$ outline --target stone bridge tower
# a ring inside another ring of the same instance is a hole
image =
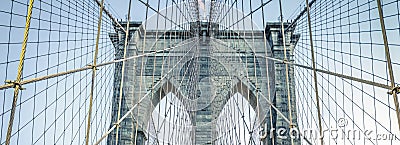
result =
[[[258,123],[263,133],[268,133],[271,128],[287,126],[282,118],[273,110],[270,115],[268,96],[271,102],[287,115],[287,95],[285,81],[284,64],[268,60],[265,56],[283,59],[282,50],[282,42],[278,23],[269,23],[264,31],[260,30],[249,30],[227,31],[217,24],[205,22],[190,22],[190,31],[180,30],[169,30],[164,32],[149,30],[144,30],[141,22],[130,22],[130,27],[129,43],[127,49],[127,58],[148,53],[167,48],[173,48],[163,53],[159,53],[136,58],[126,61],[123,89],[123,94],[121,114],[124,114],[137,103],[140,102],[131,115],[126,118],[122,123],[119,135],[120,142],[126,144],[134,144],[135,135],[137,135],[137,143],[141,145],[149,138],[146,132],[151,114],[161,99],[171,92],[182,102],[190,117],[190,122],[193,127],[191,133],[193,142],[190,144],[214,144],[213,140],[216,136],[216,129],[212,121],[218,117],[227,102],[233,94],[238,93],[243,95],[255,111],[259,114]],[[123,56],[124,34],[120,31],[109,35],[115,47],[115,57],[120,60]],[[113,104],[118,104],[122,62],[116,64],[114,78],[114,95]],[[289,56],[293,55],[293,49],[299,36],[292,34],[293,29],[288,29],[286,37]],[[264,143],[289,144],[290,140],[280,140],[273,136],[263,140]],[[292,92],[292,113],[296,114],[295,96]],[[112,122],[116,122],[118,106],[114,105]],[[108,144],[113,144],[116,135],[114,130],[108,139]],[[289,68],[289,77],[293,79],[293,67]],[[290,78],[290,90],[294,90],[294,81]],[[270,91],[268,91],[268,79],[270,84]],[[126,28],[126,22],[120,23]],[[289,57],[289,61],[293,61],[292,57]],[[294,124],[298,123],[294,117]],[[268,70],[270,76],[266,75]]]

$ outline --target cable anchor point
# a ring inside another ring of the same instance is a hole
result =
[[[399,94],[400,92],[400,86],[397,86],[395,87],[390,90],[389,91],[388,93],[387,91],[388,94],[393,95],[393,93]]]
[[[16,88],[18,85],[18,89],[20,90],[24,90],[27,88],[23,88],[21,83],[16,81],[8,80],[6,80],[5,83],[9,84],[13,84],[13,88]]]
[[[96,70],[99,70],[96,65],[88,64],[90,65],[86,65],[89,67]]]
[[[289,128],[296,128],[296,125],[295,124],[291,124],[290,123]]]
[[[116,127],[120,127],[120,122],[117,122],[112,124],[116,126]]]

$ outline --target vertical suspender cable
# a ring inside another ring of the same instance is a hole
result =
[[[393,72],[391,59],[389,49],[387,37],[385,25],[382,8],[381,1],[379,0],[377,0],[377,4],[379,13],[381,27],[383,40],[384,40],[385,52],[387,63],[389,73],[390,81],[392,89],[389,93],[390,94],[394,95],[393,96],[397,117],[399,129],[400,131],[400,119],[399,104],[398,100],[397,93],[399,93],[399,88],[395,86],[395,82]]]
[[[95,52],[93,60],[92,71],[92,80],[90,94],[89,106],[87,124],[85,141],[85,145],[88,145],[89,143],[89,138],[91,121],[91,117],[93,101],[94,86],[95,84],[96,70],[98,50],[99,44],[100,32],[102,19],[102,15],[104,6],[104,0],[101,1],[100,9],[99,20],[98,19],[97,33],[95,49]]]
[[[287,63],[285,63],[286,77],[286,83],[288,99],[287,102],[288,103],[289,119],[290,122],[289,127],[290,129],[293,128],[292,113],[291,96],[290,92],[289,77],[289,68]],[[284,61],[288,61],[287,56],[286,42],[283,18],[282,9],[282,5],[281,0],[279,0],[280,13],[281,31],[283,40],[284,54]],[[294,143],[293,138],[291,138],[291,144],[293,145]]]
[[[150,6],[149,4],[149,0],[147,0],[146,5],[146,13],[145,18],[146,20],[144,26],[142,23],[142,28],[144,28],[144,34],[142,50],[142,54],[144,54],[144,49],[146,49],[147,26],[148,12]],[[140,74],[139,89],[139,93],[140,95],[141,94],[143,87],[142,89],[143,77],[143,69],[145,69],[144,65],[144,57],[141,58]],[[134,145],[137,145],[138,136],[139,118],[136,121],[135,127],[134,138]],[[140,101],[142,98],[139,94],[138,99],[137,110],[138,115],[140,112]]]
[[[118,122],[119,119],[120,121],[121,111],[122,102],[123,86],[124,82],[125,66],[126,61],[124,61],[122,62],[121,75],[120,86],[119,91],[119,95],[118,110],[116,124],[116,132],[115,141],[115,145],[118,145],[118,140],[120,124]],[[128,11],[128,15],[125,34],[124,48],[123,59],[126,59],[127,48],[129,36],[130,22],[130,13],[132,0],[129,0]]]
[[[157,61],[156,62],[157,56],[158,55],[154,54],[153,63],[152,82],[152,86],[154,86],[155,82],[156,65]],[[167,111],[166,111],[167,109],[164,109],[164,113],[163,115],[159,115],[159,117],[157,117],[157,126],[155,127],[156,139],[158,142],[158,132],[162,131],[159,124],[160,116],[164,116],[166,115]],[[157,14],[157,22],[155,39],[158,39],[159,23],[159,14]],[[159,101],[160,103],[163,97],[162,94],[162,91],[159,91]],[[160,75],[162,76],[164,61],[164,60],[162,60],[161,69]],[[158,4],[157,9],[158,13],[160,10],[160,0],[158,0]],[[158,46],[158,42],[154,42],[156,43],[155,46],[154,51],[156,51]],[[159,105],[158,108],[158,112],[161,113],[161,105]],[[153,98],[156,91],[152,90],[152,97],[150,98]],[[162,47],[165,48],[165,44],[164,42]],[[163,35],[164,41],[165,43],[165,35]],[[166,97],[166,103],[168,103],[167,97]],[[164,132],[165,130],[165,126],[163,126]],[[162,58],[163,59],[164,59],[164,52]],[[165,11],[167,12],[167,5]],[[151,118],[153,118],[152,114],[151,113]],[[165,104],[165,108],[168,107]],[[165,116],[164,120],[167,118]],[[164,136],[162,138],[163,140],[165,136]],[[154,109],[156,108],[152,108],[152,110]],[[169,1],[165,2],[168,3],[168,2]],[[168,15],[166,14],[165,14],[166,16]],[[166,29],[166,27],[163,28]],[[162,87],[159,88],[162,89]],[[163,80],[158,80],[161,81]],[[159,129],[158,131],[156,130]],[[163,134],[164,135],[165,135],[165,133]],[[154,121],[152,122],[154,123]],[[154,126],[156,125],[152,125]]]
[[[165,61],[165,57],[166,57],[164,52],[163,51],[162,58],[162,62],[161,66],[160,79],[159,81],[162,81],[161,78],[162,75],[163,77]],[[163,48],[165,48],[167,47],[166,42],[166,38],[167,32],[164,30],[162,36],[163,34]],[[162,94],[163,90],[164,84],[161,88],[160,86],[159,96],[159,100],[161,101],[163,93]],[[168,5],[169,1],[167,0],[166,0],[165,7],[166,7],[165,11],[165,15],[168,16]],[[163,129],[163,136],[164,142],[166,137],[165,138],[166,132],[166,124]],[[164,20],[164,29],[166,29],[167,27],[167,22],[165,18]],[[166,104],[168,104],[168,98],[167,93],[164,93],[166,98]],[[165,105],[164,110],[167,110],[167,105]],[[169,111],[163,114],[165,117]],[[169,126],[172,123],[168,123]],[[150,136],[149,139],[147,140],[150,140]],[[171,118],[170,116],[169,119]],[[167,121],[170,122],[172,121]],[[169,134],[168,135],[169,137]]]
[[[15,81],[13,82],[9,81],[9,83],[14,83],[14,94],[12,106],[10,116],[7,132],[6,139],[6,145],[9,145],[10,143],[11,136],[13,123],[14,119],[15,111],[17,103],[19,93],[20,92],[18,91],[23,89],[21,85],[19,83],[21,80],[24,62],[26,49],[29,31],[33,6],[34,0],[30,0],[29,2],[27,15],[26,20],[24,35],[24,38],[22,44],[22,49],[20,54],[20,58],[18,68],[17,76]]]
[[[265,27],[266,27],[264,18],[264,7],[262,7],[262,18],[263,33],[264,46],[265,56],[268,57],[267,42],[266,34],[264,26]],[[271,60],[265,59],[266,63],[267,87],[268,99],[271,103],[271,91],[269,73],[269,61]],[[269,114],[270,120],[269,122],[272,129],[273,124],[272,115],[272,108],[270,104],[269,106]],[[274,144],[274,137],[271,136],[270,139],[271,139],[271,143]],[[265,128],[264,129],[264,134],[267,135],[268,129],[267,131],[267,127]],[[261,139],[264,139],[268,136],[262,136]],[[265,1],[261,0],[262,3],[265,3],[263,2]]]
[[[307,11],[308,21],[308,27],[310,39],[310,43],[312,56],[313,74],[314,79],[314,83],[316,98],[317,107],[318,115],[318,119],[319,131],[321,137],[322,135],[322,126],[321,113],[319,101],[318,84],[317,79],[316,66],[315,59],[315,55],[313,45],[312,32],[311,28],[311,24],[310,9],[308,0],[306,0]],[[323,145],[323,138],[320,138],[321,145]]]

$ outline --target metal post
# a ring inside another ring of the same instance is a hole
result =
[[[317,78],[316,67],[315,58],[315,54],[313,46],[312,32],[311,27],[310,9],[308,0],[306,0],[307,11],[308,21],[308,26],[310,39],[310,43],[312,56],[312,61],[313,73],[314,83],[316,98],[317,107],[318,115],[318,120],[319,130],[320,136],[323,136],[322,127],[321,113],[319,97],[318,87]],[[323,145],[323,138],[320,138],[321,145]]]
[[[92,79],[90,95],[89,106],[87,124],[87,128],[86,133],[85,144],[88,145],[89,143],[89,139],[91,120],[92,109],[93,101],[93,96],[95,81],[97,65],[97,59],[99,43],[100,32],[102,19],[102,15],[104,7],[104,0],[102,0],[101,3],[100,7],[100,11],[98,23],[97,34],[95,48],[95,52],[93,60],[93,64],[91,65],[92,69]]]
[[[119,127],[120,128],[119,120],[121,115],[122,97],[123,91],[124,76],[125,72],[125,62],[127,61],[123,61],[122,63],[121,74],[121,78],[119,92],[119,97],[118,110],[117,117],[118,115],[116,122],[116,132],[115,141],[115,145],[118,145]],[[128,19],[126,28],[126,32],[124,44],[124,50],[123,59],[126,59],[126,57],[129,33],[130,26],[130,14],[131,4],[132,0],[129,0],[128,13]]]
[[[23,68],[26,50],[27,43],[30,25],[32,12],[34,0],[30,0],[29,2],[25,28],[24,34],[24,38],[22,44],[22,49],[20,55],[20,60],[19,62],[17,76],[15,81],[7,81],[7,83],[12,83],[14,87],[14,94],[12,106],[10,114],[10,117],[7,132],[6,139],[6,143],[4,144],[9,145],[10,143],[11,135],[15,112],[16,107],[19,93],[20,92],[18,91],[23,89],[20,83],[22,75]]]
[[[389,94],[393,95],[394,103],[395,104],[397,117],[399,129],[400,131],[400,121],[399,104],[397,94],[398,92],[399,94],[399,87],[396,87],[393,73],[392,64],[390,55],[389,48],[388,44],[386,31],[382,8],[381,1],[379,0],[377,0],[377,3],[379,15],[381,27],[382,35],[384,41],[385,51],[386,58],[387,62],[388,69],[392,90],[390,90]]]

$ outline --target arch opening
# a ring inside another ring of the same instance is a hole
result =
[[[183,108],[185,108],[183,104],[173,92],[168,92],[159,102],[153,109],[150,115],[150,118],[147,123],[147,138],[146,145],[161,144],[193,144],[193,127],[192,122],[190,118],[190,114]]]
[[[251,105],[240,92],[235,92],[231,97],[226,103],[215,122],[215,135],[213,141],[214,144],[223,144],[227,142],[234,144],[245,144],[256,145],[261,143],[259,139],[260,135],[260,127],[257,123],[259,119],[256,112]]]

